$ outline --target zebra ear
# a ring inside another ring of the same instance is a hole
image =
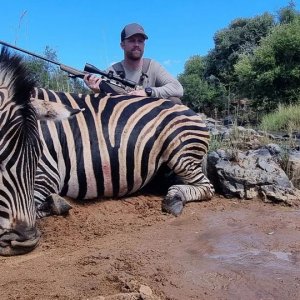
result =
[[[33,98],[32,97],[31,102],[31,103],[35,110],[37,115],[38,120],[53,120],[51,121],[62,120],[67,119],[83,111],[85,109],[74,109],[70,107],[60,103],[51,102],[39,99]]]

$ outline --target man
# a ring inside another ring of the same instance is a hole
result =
[[[141,86],[141,89],[133,90],[127,93],[131,95],[147,96],[163,98],[167,98],[172,100],[177,103],[181,103],[180,98],[183,94],[183,88],[179,81],[169,74],[160,64],[153,60],[143,58],[145,44],[145,40],[149,38],[144,31],[143,27],[136,23],[132,23],[125,26],[121,33],[121,41],[120,45],[124,52],[124,59],[120,62],[108,68],[107,71],[113,71],[114,75],[118,75],[132,81]],[[86,85],[95,92],[99,92],[103,83],[101,84],[102,79],[94,75],[87,74],[84,79]]]

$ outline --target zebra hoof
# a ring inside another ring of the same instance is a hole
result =
[[[50,209],[52,214],[59,215],[63,215],[67,214],[72,207],[64,198],[56,194],[52,194],[49,198],[51,199],[50,202]]]
[[[174,195],[176,196],[170,197],[166,196],[162,203],[162,211],[165,212],[172,214],[175,216],[179,216],[182,212],[184,205],[184,203],[181,198],[178,195]]]

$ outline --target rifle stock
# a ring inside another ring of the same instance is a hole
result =
[[[86,72],[83,72],[76,69],[68,66],[66,65],[60,64],[59,66],[61,70],[66,72],[68,73],[70,77],[78,77],[82,79],[83,79],[86,74]]]

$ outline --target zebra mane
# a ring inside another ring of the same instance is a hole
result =
[[[8,95],[12,95],[12,100],[18,105],[22,105],[25,110],[27,105],[30,101],[30,95],[35,85],[35,81],[33,75],[25,65],[23,61],[21,56],[16,54],[12,54],[8,51],[7,47],[2,47],[0,55],[0,87],[5,87],[8,91]]]

